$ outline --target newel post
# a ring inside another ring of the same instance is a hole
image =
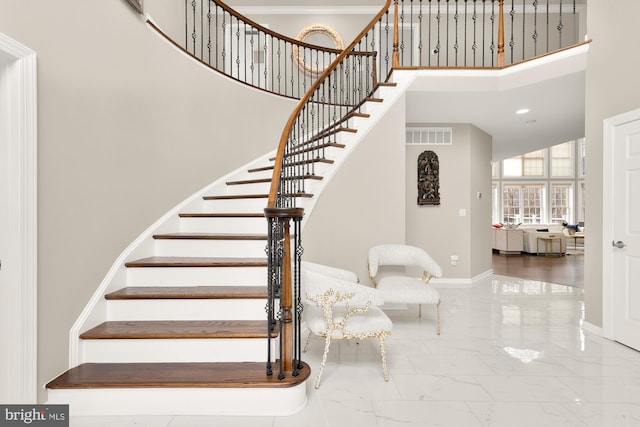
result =
[[[504,45],[505,41],[504,36],[504,0],[498,0],[499,6],[498,32],[498,39],[497,62],[497,67],[504,67],[505,63],[504,50]]]
[[[399,0],[394,0],[394,23],[393,42],[392,65],[394,67],[400,67],[399,52],[399,14],[398,16],[399,10]]]
[[[301,318],[302,308],[300,290],[300,269],[302,250],[300,234],[300,224],[304,210],[300,208],[266,208],[264,211],[269,225],[267,249],[268,257],[268,301],[267,306],[269,331],[267,373],[272,374],[272,361],[271,352],[272,340],[276,327],[278,332],[278,343],[279,351],[275,358],[279,368],[278,378],[283,379],[289,371],[293,377],[298,375],[298,369],[302,368],[301,357]],[[291,231],[292,220],[294,229]]]

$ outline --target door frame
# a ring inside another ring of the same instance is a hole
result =
[[[12,256],[12,268],[8,270],[11,287],[11,303],[12,310],[10,327],[13,332],[5,348],[11,349],[9,356],[14,373],[8,381],[12,396],[20,403],[36,403],[38,391],[37,381],[37,84],[36,53],[32,50],[0,32],[0,54],[9,58],[9,63],[2,77],[8,82],[8,99],[9,111],[4,111],[8,125],[8,141],[0,142],[9,144],[11,155],[7,160],[10,170],[9,185],[11,189],[9,219],[13,231],[9,237],[9,245]]]
[[[613,280],[614,276],[613,261],[614,254],[607,242],[615,240],[613,221],[615,209],[613,191],[605,191],[612,188],[614,183],[613,175],[615,170],[614,159],[614,148],[616,129],[621,126],[633,121],[640,120],[640,109],[636,109],[605,119],[603,123],[603,188],[603,192],[602,239],[603,243],[602,258],[602,308],[603,312],[602,327],[602,335],[606,338],[613,340],[615,335],[614,320],[614,285]]]

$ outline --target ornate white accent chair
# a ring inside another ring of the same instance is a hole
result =
[[[423,249],[409,245],[397,244],[384,244],[371,247],[368,257],[368,272],[374,286],[380,291],[385,302],[394,303],[419,304],[419,317],[422,317],[422,304],[436,304],[436,320],[437,334],[440,335],[440,311],[441,299],[439,293],[429,282],[432,277],[439,277],[443,274],[441,267]],[[412,277],[406,267],[413,268],[418,268],[422,270],[422,278]],[[381,271],[384,266],[393,266],[392,271]],[[403,271],[399,272],[397,267],[404,267]]]
[[[321,364],[315,382],[315,389],[319,386],[332,339],[354,339],[358,340],[373,338],[378,338],[383,372],[385,381],[389,380],[384,343],[386,339],[392,332],[392,323],[388,316],[377,306],[384,303],[378,291],[374,288],[357,283],[357,276],[351,271],[303,261],[301,271],[301,290],[304,307],[303,318],[310,333],[303,351],[307,351],[312,334],[326,338]]]

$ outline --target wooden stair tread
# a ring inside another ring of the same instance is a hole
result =
[[[125,263],[125,267],[204,267],[267,267],[267,258],[233,258],[211,257],[165,257],[153,256]]]
[[[354,112],[352,112],[348,114],[347,117],[355,117],[366,118],[370,118],[371,115],[368,113]]]
[[[303,362],[299,374],[295,377],[288,374],[280,381],[277,376],[277,366],[274,362],[274,375],[266,375],[265,362],[224,362],[212,363],[200,362],[198,363],[89,363],[80,365],[67,371],[50,382],[45,386],[49,389],[119,388],[282,388],[291,387],[302,383],[307,380],[310,374],[309,366]]]
[[[379,82],[378,85],[381,86],[392,87],[396,87],[397,85],[397,83],[395,82]]]
[[[233,338],[267,338],[267,320],[197,320],[179,321],[168,320],[164,321],[107,321],[79,335],[81,339],[176,339]],[[271,333],[272,337],[277,335],[276,331]]]
[[[267,298],[267,286],[157,286],[135,286],[133,287],[126,287],[114,292],[105,295],[105,299],[109,300],[170,299],[248,299]]]
[[[313,139],[309,141],[298,145],[298,149],[285,153],[285,158],[289,158],[293,156],[299,155],[321,150],[332,147],[341,149],[346,147],[346,144],[337,143],[335,142],[319,144],[320,145],[312,145],[316,140]],[[276,157],[272,157],[268,159],[273,162]]]
[[[264,198],[268,198],[268,194],[242,194],[240,195],[225,195],[207,196],[203,196],[203,200],[223,200],[244,199],[251,199]]]
[[[253,194],[249,195],[228,195],[206,196],[203,197],[204,200],[234,200],[241,199],[264,198],[268,198],[269,194]],[[285,196],[296,197],[304,197],[309,198],[314,196],[310,193],[300,193],[298,192],[296,193],[285,194]]]
[[[181,232],[179,233],[158,234],[153,236],[154,239],[181,240],[179,239],[192,240],[267,240],[267,234],[249,234],[227,233],[187,233]]]
[[[226,182],[226,185],[241,185],[248,184],[267,183],[271,183],[271,178],[264,178],[262,179],[257,179],[234,181],[230,181]],[[307,179],[318,180],[322,180],[323,178],[322,176],[314,175],[300,175],[296,176],[285,177],[284,180],[298,180]]]
[[[333,160],[321,158],[315,158],[307,160],[288,163],[287,166],[295,166],[304,165],[312,163],[320,163],[333,164],[334,162]],[[270,165],[256,168],[249,169],[248,172],[252,173],[254,172],[258,172],[270,170],[273,170],[274,166]]]
[[[263,218],[265,217],[264,213],[180,213],[178,217],[185,218]]]
[[[366,101],[369,102],[381,102],[385,101],[381,98],[377,98],[369,97],[371,98],[366,98]]]

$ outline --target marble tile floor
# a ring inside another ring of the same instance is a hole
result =
[[[640,426],[640,353],[586,331],[581,326],[584,318],[583,289],[535,281],[495,275],[469,288],[442,287],[442,335],[437,337],[434,326],[435,307],[423,306],[423,318],[417,318],[417,308],[386,310],[394,323],[394,332],[387,342],[387,356],[391,377],[389,383],[383,380],[376,342],[335,341],[332,346],[319,390],[314,390],[313,385],[323,346],[322,338],[312,337],[312,345],[305,358],[314,371],[308,385],[308,405],[300,413],[285,417],[203,417],[199,416],[151,417],[72,417],[70,425],[74,427],[140,426],[151,427],[209,427],[213,426],[264,427],[381,427],[414,426],[467,427],[565,427],[623,427]]]

